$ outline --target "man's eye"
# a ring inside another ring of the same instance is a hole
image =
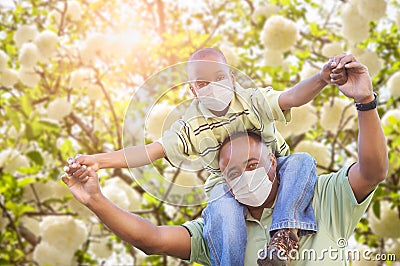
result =
[[[247,166],[249,167],[247,168],[252,169],[256,169],[258,165],[258,163],[253,163]]]

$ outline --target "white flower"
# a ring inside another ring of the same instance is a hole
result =
[[[332,106],[330,100],[324,103],[321,109],[321,114],[320,123],[322,127],[326,130],[336,133],[340,125],[340,129],[343,130],[351,129],[352,128],[357,117],[357,112],[353,105],[353,104],[350,100],[346,99],[339,98],[335,98]],[[343,126],[345,122],[347,125]]]
[[[392,120],[395,121],[400,121],[400,110],[398,109],[393,109],[388,111],[382,116],[381,122],[382,121],[382,126],[390,126]]]
[[[21,154],[18,150],[8,148],[0,152],[0,167],[4,169],[2,170],[9,173],[14,174],[18,168],[28,167],[29,165],[29,161],[26,156]]]
[[[165,130],[169,129],[173,122],[179,119],[179,113],[174,106],[169,105],[164,103],[161,103],[154,105],[145,121],[145,125],[147,136],[148,137],[153,140],[160,138]]]
[[[20,221],[22,225],[26,228],[31,232],[37,236],[41,233],[40,232],[39,220],[28,216],[23,216]]]
[[[202,184],[201,180],[197,177],[197,172],[190,171],[186,171],[182,169],[180,169],[180,171],[178,175],[174,181],[174,184],[182,186],[191,187],[193,187],[202,185]],[[176,168],[171,167],[167,167],[164,172],[164,175],[167,180],[171,182],[173,181],[173,178],[176,173]]]
[[[317,164],[323,167],[328,167],[331,161],[330,153],[327,146],[321,143],[304,140],[299,143],[295,148],[295,152],[304,152],[308,153],[316,160]],[[318,169],[318,174],[322,172]]]
[[[39,74],[37,74],[33,68],[27,68],[22,66],[19,71],[19,80],[25,85],[29,87],[33,87],[37,85],[41,78]]]
[[[331,43],[325,44],[322,49],[321,53],[326,57],[332,57],[340,54],[343,53],[343,49],[341,43],[339,42],[333,42]]]
[[[351,43],[357,43],[362,41],[366,39],[369,35],[369,26],[368,21],[364,17],[359,14],[356,4],[352,3],[348,3],[343,6],[342,13],[342,20],[343,24],[342,31],[343,36]]]
[[[76,89],[88,86],[89,85],[91,80],[93,77],[93,73],[90,69],[80,68],[80,69],[73,71],[70,76],[70,80],[69,87],[75,89]]]
[[[21,25],[16,31],[14,35],[14,40],[17,46],[17,47],[21,47],[24,43],[33,41],[36,37],[38,33],[36,26],[32,25],[33,26],[27,25]]]
[[[70,18],[72,22],[79,22],[82,18],[82,12],[80,3],[77,1],[68,1],[67,4],[67,9],[66,16]]]
[[[239,59],[237,55],[233,49],[227,44],[222,44],[220,48],[222,53],[223,53],[226,59],[228,64],[232,66],[237,67],[239,63]]]
[[[45,30],[38,35],[34,41],[37,46],[42,57],[47,58],[53,55],[56,50],[56,47],[58,42],[58,38],[57,34],[49,30]]]
[[[291,136],[295,136],[300,135],[307,132],[313,128],[317,122],[318,118],[316,113],[317,113],[315,107],[310,104],[307,104],[297,108],[292,109],[292,117],[290,122],[286,125],[282,124],[283,123],[276,124],[278,130],[284,138]]]
[[[274,15],[265,22],[262,34],[263,34],[262,38],[264,45],[267,49],[285,51],[289,50],[296,42],[298,37],[298,30],[296,24],[292,21],[282,16],[278,15]]]
[[[0,78],[0,84],[6,87],[11,87],[15,85],[18,81],[18,72],[12,69],[6,69],[2,71]]]
[[[80,50],[80,56],[82,60],[85,64],[89,64],[93,62],[96,57],[98,57],[102,59],[105,59],[110,55],[111,51],[116,47],[111,47],[110,42],[110,38],[103,34],[96,33],[89,36]]]
[[[400,97],[400,71],[397,72],[391,76],[388,82],[388,89],[390,93],[390,95],[396,99]]]
[[[275,67],[282,66],[283,62],[283,54],[282,52],[277,50],[273,50],[265,49],[264,56],[265,65],[268,66]]]
[[[368,0],[357,0],[357,5],[359,13],[366,19],[369,20],[377,20],[385,16],[386,12],[387,4],[385,0],[372,0],[374,1]]]
[[[39,51],[37,47],[34,43],[26,43],[22,45],[22,47],[19,52],[19,60],[21,65],[25,67],[30,68],[34,67],[39,60],[40,56]]]
[[[256,22],[260,16],[265,16],[263,17],[268,18],[273,15],[279,12],[280,8],[276,5],[267,3],[268,4],[262,5],[261,5],[255,8],[252,15],[252,20]]]
[[[112,254],[113,252],[110,246],[109,245],[109,241],[107,238],[103,237],[93,240],[91,240],[89,247],[89,251],[94,254],[97,258],[101,258],[104,259],[109,258]]]
[[[72,111],[72,106],[70,102],[69,102],[64,98],[57,98],[48,105],[47,110],[47,117],[52,119],[59,120],[63,119],[65,116],[69,115]]]
[[[366,50],[362,55],[358,56],[358,60],[362,63],[367,66],[369,73],[371,76],[375,76],[382,68],[383,63],[382,62],[382,61],[376,53],[372,51],[368,50]]]
[[[317,73],[321,68],[317,68],[309,64],[304,64],[301,71],[300,72],[300,76],[302,80],[304,80],[311,77]]]
[[[399,31],[400,29],[400,11],[398,11],[396,15],[396,25]]]
[[[40,226],[42,241],[46,242],[62,250],[75,252],[82,244],[86,241],[88,233],[85,224],[81,221],[74,217],[68,216],[47,216],[41,221]]]
[[[39,199],[39,200],[44,201],[57,197],[57,198],[61,198],[66,195],[69,194],[66,190],[67,189],[61,190],[60,187],[62,188],[62,185],[52,180],[50,180],[45,183],[39,181],[33,184],[33,186],[37,195]],[[24,189],[23,199],[26,201],[36,200],[35,194],[32,190],[31,186],[25,186]]]
[[[125,192],[127,199],[128,203],[126,209],[132,210],[136,210],[140,208],[141,203],[142,199],[140,194],[136,191],[124,181],[121,178],[117,177],[112,177],[114,178],[107,179],[105,182],[105,188],[110,187],[115,187],[119,189],[121,191]],[[125,202],[125,200],[122,201]]]
[[[374,233],[380,237],[395,238],[400,238],[400,232],[399,228],[400,222],[399,214],[396,207],[394,209],[390,209],[392,204],[387,201],[380,201],[380,219],[377,218],[373,212],[373,208],[370,208],[368,214],[368,218],[371,228]]]
[[[41,266],[50,265],[64,266],[68,266],[73,265],[72,262],[75,253],[70,250],[66,250],[65,248],[59,248],[55,246],[51,243],[45,241],[41,241],[35,248],[33,255],[33,259]]]
[[[87,92],[88,98],[92,101],[100,100],[104,98],[104,95],[102,91],[100,86],[96,84],[89,84],[87,88]]]
[[[4,51],[0,50],[0,72],[4,71],[7,67],[8,56]]]
[[[125,191],[120,189],[118,186],[111,184],[103,187],[102,190],[103,194],[111,201],[121,208],[127,210],[129,207],[130,203],[127,195]]]
[[[72,211],[72,212],[77,214],[80,219],[88,219],[94,216],[94,215],[89,209],[74,198],[72,198],[68,201],[67,205]]]

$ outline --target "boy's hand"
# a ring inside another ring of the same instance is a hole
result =
[[[65,167],[64,170],[68,175],[72,175],[74,173],[83,165],[90,167],[95,171],[99,170],[99,164],[96,159],[97,158],[93,155],[78,155],[74,158],[70,158],[66,161],[68,161],[68,166]]]
[[[320,72],[320,76],[323,81],[328,84],[342,85],[346,83],[347,81],[347,74],[345,69],[343,68],[336,68],[340,61],[340,60],[346,56],[346,54],[343,54],[330,58],[329,62],[323,66],[322,70]]]
[[[83,166],[77,169],[71,177],[66,174],[62,175],[62,180],[68,187],[68,188],[77,200],[83,204],[86,205],[93,199],[100,195],[101,195],[100,185],[99,184],[98,176],[94,170],[90,167]]]

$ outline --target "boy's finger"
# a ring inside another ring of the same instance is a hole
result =
[[[86,166],[83,166],[79,168],[72,174],[74,177],[78,177],[78,179],[87,168]]]

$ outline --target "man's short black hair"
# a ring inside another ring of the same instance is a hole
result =
[[[219,149],[218,158],[218,159],[220,158],[220,154],[223,147],[232,141],[240,137],[247,136],[257,142],[263,142],[262,139],[261,135],[253,131],[243,131],[239,132],[236,132],[232,134],[225,138],[225,139],[222,143]]]

